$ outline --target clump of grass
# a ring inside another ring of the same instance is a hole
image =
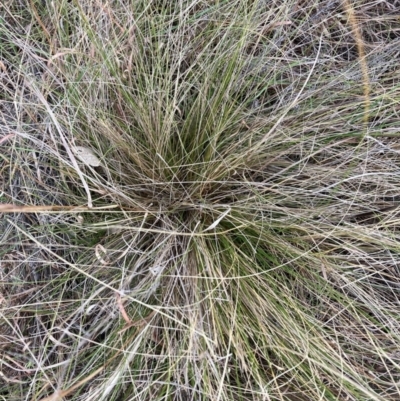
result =
[[[1,307],[2,399],[16,400],[398,400],[399,369],[398,166],[397,134],[399,99],[399,74],[396,61],[399,42],[398,19],[390,3],[338,2],[190,1],[120,1],[108,2],[41,2],[7,1],[0,6],[1,166]],[[100,166],[87,165],[73,153],[76,146],[89,148],[99,157]]]

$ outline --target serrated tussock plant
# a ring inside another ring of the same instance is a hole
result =
[[[399,35],[398,17],[391,2],[337,1],[126,1],[13,1],[0,4],[0,159],[1,173],[0,302],[1,399],[10,400],[172,400],[399,400],[399,315],[398,174],[399,72],[397,66]]]

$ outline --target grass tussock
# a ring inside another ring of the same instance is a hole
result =
[[[385,401],[400,399],[399,217],[399,59],[400,27],[395,1],[307,1],[199,1],[50,1],[4,0],[0,6],[0,305],[0,399],[9,401],[258,400],[272,401],[329,400]],[[90,149],[100,161],[91,165],[80,158],[76,146]]]

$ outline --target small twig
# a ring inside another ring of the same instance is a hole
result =
[[[53,211],[58,212],[66,211],[71,212],[94,211],[99,210],[105,210],[114,209],[119,207],[119,205],[109,205],[104,207],[100,207],[90,208],[86,206],[34,206],[33,205],[21,206],[13,204],[0,204],[0,213],[16,213],[14,212],[27,213],[49,212]]]
[[[110,263],[106,255],[107,255],[107,250],[101,244],[97,244],[95,248],[95,254],[98,260],[104,265],[106,265]]]
[[[354,6],[352,4],[351,0],[343,0],[343,6],[348,16],[348,17],[357,47],[360,66],[362,74],[363,89],[364,95],[364,112],[363,121],[366,128],[367,128],[369,119],[370,109],[370,97],[371,87],[370,82],[368,65],[366,60],[364,40],[363,39],[361,30],[360,25],[355,14]]]
[[[118,332],[119,334],[123,332],[132,327],[142,327],[149,323],[149,322],[157,312],[158,311],[154,310],[147,316],[137,321],[133,321],[130,323],[126,325]]]
[[[125,321],[130,325],[132,324],[132,320],[129,317],[124,307],[122,301],[121,296],[120,294],[116,294],[117,303],[122,316]]]
[[[0,139],[0,145],[6,141],[7,140],[15,136],[15,134],[13,133],[11,133]]]

